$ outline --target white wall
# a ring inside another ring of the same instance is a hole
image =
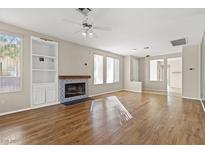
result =
[[[200,49],[199,45],[193,45],[189,46],[183,47],[182,54],[182,75],[182,83],[183,81],[182,88],[182,93],[183,97],[193,98],[198,99],[200,98]],[[190,68],[193,68],[193,70],[190,70]]]
[[[140,82],[135,81],[131,81],[131,73],[132,75],[131,70],[131,58],[133,57],[129,56],[125,56],[127,57],[124,57],[124,89],[127,90],[133,91],[136,92],[141,92],[142,90],[142,83]]]
[[[23,51],[22,56],[23,60],[22,69],[22,89],[20,92],[10,93],[0,93],[0,113],[18,110],[28,108],[30,107],[30,74],[30,37],[32,36],[48,38],[58,42],[59,44],[59,75],[89,75],[93,76],[93,59],[92,55],[95,51],[95,53],[99,53],[105,56],[117,57],[120,61],[120,82],[112,84],[105,84],[97,86],[93,85],[93,77],[89,82],[89,95],[93,95],[106,92],[112,91],[119,90],[123,88],[123,57],[119,55],[100,50],[87,47],[76,44],[52,37],[41,34],[28,30],[0,22],[0,31],[4,31],[23,36]],[[106,72],[106,69],[104,65],[104,72]],[[104,81],[105,79],[106,73],[104,73]],[[87,63],[87,66],[84,64]]]

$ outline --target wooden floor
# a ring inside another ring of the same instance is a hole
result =
[[[200,102],[181,98],[147,93],[135,93],[123,91],[95,97],[93,100],[69,106],[59,105],[32,110],[0,117],[0,144],[205,144],[205,112],[203,112]]]

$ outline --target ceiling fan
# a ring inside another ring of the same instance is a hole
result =
[[[113,29],[109,27],[97,26],[94,25],[89,22],[88,17],[85,17],[87,18],[83,20],[82,23],[81,23],[67,19],[63,19],[64,22],[65,20],[65,22],[81,26],[81,29],[73,33],[74,34],[81,33],[82,36],[86,37],[88,36],[90,38],[97,37],[96,32],[95,34],[95,30],[110,31]]]

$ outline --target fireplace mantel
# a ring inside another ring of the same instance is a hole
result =
[[[59,78],[60,80],[73,79],[88,79],[92,77],[89,75],[60,75]]]

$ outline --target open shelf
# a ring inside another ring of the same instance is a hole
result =
[[[33,70],[32,74],[34,75],[32,76],[33,78],[32,82],[35,83],[45,83],[52,82],[56,82],[56,72],[54,71],[43,71],[35,70],[35,71]]]
[[[49,58],[53,59],[57,58],[55,56],[51,56],[40,54],[32,54],[32,56],[37,57]]]
[[[32,42],[32,54],[35,55],[39,55],[50,56],[55,57],[56,55],[56,45],[52,43],[47,42],[42,40],[33,39]]]
[[[56,58],[49,56],[43,56],[37,55],[39,56],[32,56],[32,67],[33,71],[56,71]]]

